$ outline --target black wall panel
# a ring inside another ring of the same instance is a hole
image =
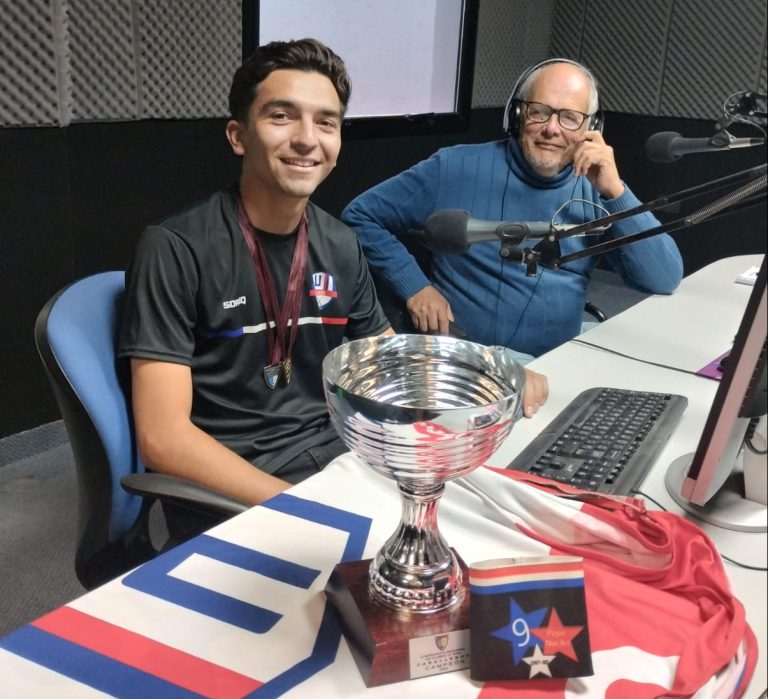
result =
[[[37,313],[48,298],[65,284],[93,272],[126,267],[138,233],[146,224],[235,181],[240,167],[223,137],[224,120],[158,121],[73,125],[66,128],[0,129],[0,243],[0,310],[3,332],[0,344],[0,438],[59,418],[34,346],[33,327]],[[671,164],[650,163],[643,154],[643,142],[654,131],[673,130],[692,137],[712,134],[712,122],[607,114],[606,137],[614,145],[622,175],[644,201],[765,161],[764,148],[689,156]],[[336,216],[355,195],[427,156],[439,147],[461,142],[477,142],[501,138],[501,108],[473,110],[470,132],[385,139],[346,139],[338,167],[317,192],[313,200]],[[685,258],[686,274],[722,256],[765,251],[766,225],[764,201],[735,214],[675,235]]]

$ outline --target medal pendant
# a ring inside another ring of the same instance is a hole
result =
[[[267,387],[273,390],[278,386],[283,369],[283,363],[278,363],[276,364],[264,366],[263,373],[264,379]]]
[[[284,379],[285,385],[289,384],[291,379],[292,363],[290,358],[286,358],[282,363],[282,375]]]

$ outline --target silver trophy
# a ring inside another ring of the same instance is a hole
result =
[[[461,567],[437,528],[437,508],[447,481],[467,474],[487,461],[506,438],[521,407],[526,373],[505,348],[489,347],[450,337],[405,334],[354,340],[331,351],[323,361],[324,388],[333,425],[346,445],[372,468],[397,482],[403,503],[400,525],[370,562],[368,592],[380,602],[399,611],[434,613],[457,604],[464,595]]]

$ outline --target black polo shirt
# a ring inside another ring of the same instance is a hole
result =
[[[379,305],[360,245],[353,231],[311,203],[307,207],[309,246],[298,332],[292,354],[292,382],[269,389],[262,374],[266,361],[265,315],[251,258],[238,223],[236,190],[224,190],[180,214],[147,228],[141,235],[127,278],[127,289],[118,356],[181,363],[191,367],[193,386],[192,422],[264,471],[273,472],[306,448],[329,441],[336,435],[330,423],[322,387],[321,363],[326,353],[340,344],[345,337],[352,339],[382,333],[389,325]],[[282,302],[296,236],[261,236]]]

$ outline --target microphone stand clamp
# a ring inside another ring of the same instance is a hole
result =
[[[526,248],[522,250],[521,261],[525,266],[526,270],[526,276],[531,277],[538,276],[539,270],[539,263],[541,256],[541,252],[531,248]]]

